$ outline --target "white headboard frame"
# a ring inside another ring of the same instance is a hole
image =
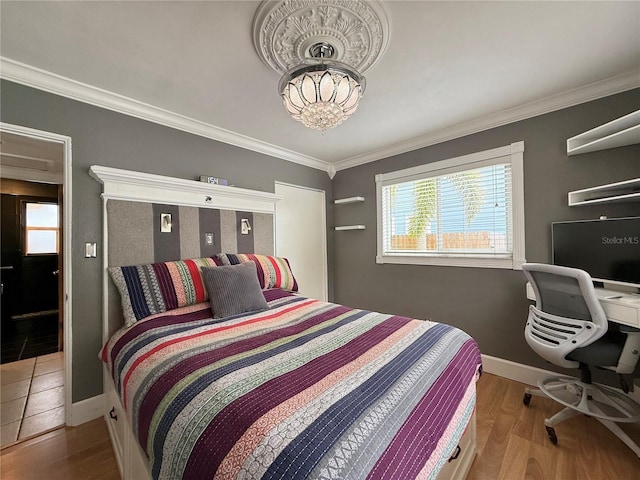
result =
[[[275,213],[275,204],[283,198],[272,193],[227,186],[223,186],[196,181],[94,165],[90,167],[90,175],[104,185],[102,196],[103,200],[112,199],[211,208],[231,210],[240,210],[264,213]]]
[[[102,305],[103,325],[102,334],[105,343],[109,336],[109,304],[108,297],[109,277],[107,271],[109,264],[107,201],[112,200],[119,200],[205,208],[254,212],[275,214],[275,204],[283,198],[273,193],[219,185],[127,170],[94,165],[90,167],[89,174],[103,185],[103,243],[102,247],[103,269],[103,300]]]

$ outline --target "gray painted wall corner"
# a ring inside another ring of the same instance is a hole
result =
[[[366,231],[335,232],[334,278],[335,300],[339,303],[362,308],[445,322],[465,330],[477,340],[483,353],[512,361],[543,368],[549,366],[529,348],[524,339],[523,331],[529,303],[525,296],[525,278],[521,271],[471,268],[376,264],[376,206],[375,175],[524,141],[525,215],[526,257],[528,261],[551,262],[550,225],[552,221],[597,218],[601,215],[616,217],[640,215],[639,203],[615,204],[586,207],[567,207],[568,191],[640,177],[640,144],[568,157],[566,153],[566,139],[640,108],[640,88],[630,91],[478,133],[338,172],[333,183],[334,198],[362,195],[367,199],[363,204],[334,207],[335,224],[365,223]]]

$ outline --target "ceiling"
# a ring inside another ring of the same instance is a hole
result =
[[[125,111],[209,137],[329,171],[344,168],[621,91],[640,86],[640,1],[579,2],[389,1],[384,3],[390,22],[389,44],[383,56],[366,74],[368,87],[355,115],[337,128],[323,133],[311,130],[287,116],[277,91],[279,75],[260,60],[252,42],[252,21],[261,1],[160,2],[14,2],[2,0],[0,30],[1,77],[59,93]]]

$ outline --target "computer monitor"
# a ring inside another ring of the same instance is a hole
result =
[[[627,217],[614,219],[561,222],[552,222],[552,252],[554,264],[582,269],[589,273],[595,281],[623,285],[640,288],[640,217]]]

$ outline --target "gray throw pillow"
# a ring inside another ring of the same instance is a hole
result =
[[[253,262],[235,265],[211,267],[202,267],[201,271],[203,280],[208,293],[214,318],[222,318],[248,312],[263,310],[268,307],[258,280],[256,266]]]

